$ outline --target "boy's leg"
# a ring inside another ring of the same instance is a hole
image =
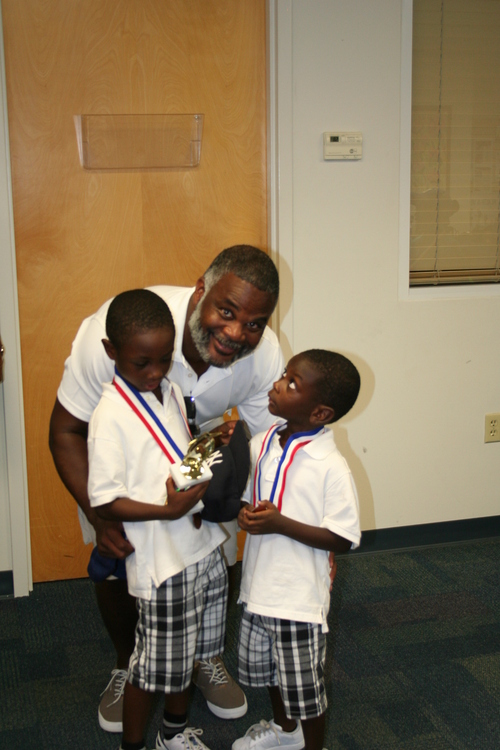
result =
[[[325,720],[326,714],[324,713],[319,716],[308,719],[301,720],[301,725],[303,734],[305,750],[322,750],[325,730]],[[297,727],[297,720],[288,718],[286,714],[285,707],[278,687],[268,687],[273,711],[273,716],[275,724],[282,728],[285,733],[292,733]]]
[[[146,724],[148,720],[154,696],[154,693],[147,692],[127,682],[125,687],[124,698],[123,723],[122,748],[127,744],[138,745],[144,748],[144,736]]]
[[[326,649],[326,639],[320,626],[253,615],[244,608],[240,632],[239,672],[242,683],[257,687],[267,683],[273,709],[273,720],[269,722],[263,720],[249,729],[245,736],[233,743],[232,750],[254,750],[280,748],[322,750],[326,701],[323,677]],[[303,731],[304,724],[308,733],[307,739]],[[272,672],[269,662],[271,658],[274,666]],[[301,716],[307,717],[299,722]]]
[[[274,718],[270,721],[263,719],[249,728],[245,735],[233,743],[232,750],[267,750],[275,748],[279,750],[302,750],[304,743],[301,728],[297,721],[287,717],[284,705],[277,682],[277,672],[274,657],[275,626],[276,620],[249,613],[244,605],[240,626],[238,658],[238,666],[239,678],[243,684],[253,687],[267,687],[271,700]]]
[[[162,725],[156,741],[156,750],[184,750],[191,747],[200,750],[208,750],[201,739],[202,730],[186,726],[190,695],[190,684],[195,658],[219,654],[223,646],[225,629],[225,565],[216,549],[212,554],[173,577],[165,585],[165,600],[168,604],[165,611],[162,605],[158,608],[159,622],[159,654],[165,653],[167,670],[165,677],[165,707]],[[168,617],[169,612],[175,612],[175,616]],[[160,644],[165,640],[165,646]]]
[[[157,747],[167,747],[168,741],[185,731],[187,726],[187,714],[189,705],[190,693],[190,687],[179,693],[173,693],[165,695],[164,712],[162,725],[157,738]]]
[[[297,728],[297,720],[288,718],[286,714],[285,707],[281,695],[280,690],[278,686],[269,686],[268,690],[270,697],[273,713],[274,722],[282,728],[285,733],[292,732]]]
[[[278,711],[278,717],[305,717],[300,720],[305,750],[322,750],[323,746],[325,722],[325,713],[327,704],[324,683],[324,667],[326,655],[326,638],[320,625],[281,620],[277,623],[276,636],[277,669],[280,688],[279,695],[274,696],[273,709]]]
[[[323,746],[325,731],[325,725],[326,713],[320,714],[320,716],[301,721],[305,744],[305,750],[322,750]]]
[[[165,708],[162,728],[157,737],[156,744],[156,750],[186,750],[190,748],[198,750],[209,750],[201,739],[203,732],[201,729],[187,728],[187,713],[189,704],[190,692],[190,688],[180,693],[173,693],[165,696]]]

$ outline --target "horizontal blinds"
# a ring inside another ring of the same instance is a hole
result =
[[[412,139],[410,259],[410,285],[493,282],[500,282],[500,0],[413,0]]]

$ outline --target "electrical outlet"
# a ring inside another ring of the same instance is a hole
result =
[[[484,441],[485,443],[494,442],[500,441],[500,413],[493,413],[485,415],[485,436]]]

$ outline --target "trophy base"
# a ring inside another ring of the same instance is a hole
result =
[[[208,481],[213,477],[212,473],[208,466],[203,462],[200,468],[202,473],[200,477],[193,479],[188,475],[183,473],[180,469],[181,463],[173,464],[170,468],[170,472],[174,482],[179,490],[185,490],[197,484]]]

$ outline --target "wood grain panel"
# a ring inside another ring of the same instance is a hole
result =
[[[48,423],[63,365],[80,321],[108,298],[124,289],[160,283],[191,285],[221,248],[240,242],[266,247],[265,0],[72,0],[2,0],[3,13],[23,369],[33,568],[35,581],[85,576],[89,550],[83,547],[73,501],[57,477],[47,446]],[[197,169],[136,172],[86,172],[80,167],[73,121],[73,114],[185,113],[203,112],[205,117],[201,162]]]

